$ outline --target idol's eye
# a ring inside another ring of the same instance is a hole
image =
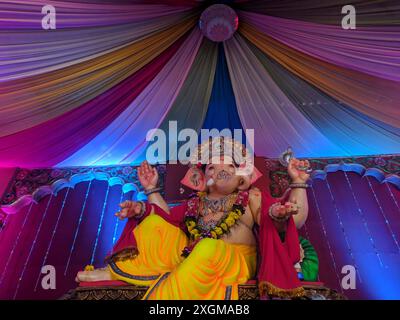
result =
[[[212,172],[210,173],[214,172],[214,166],[209,166],[207,169],[207,170],[209,173]]]

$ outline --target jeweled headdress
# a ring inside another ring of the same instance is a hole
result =
[[[221,137],[211,138],[197,146],[197,152],[190,158],[190,167],[184,178],[181,181],[182,184],[194,190],[203,191],[207,188],[203,170],[200,168],[204,165],[212,163],[218,163],[225,162],[234,163],[237,168],[236,174],[244,177],[243,189],[249,188],[251,184],[255,182],[262,175],[254,165],[254,153],[249,150],[246,146],[239,142],[227,137]]]

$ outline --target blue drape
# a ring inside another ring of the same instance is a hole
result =
[[[218,50],[218,57],[215,77],[207,113],[203,125],[203,129],[216,129],[221,130],[226,128],[231,130],[233,135],[233,129],[243,129],[237,110],[234,94],[230,78],[223,45],[220,42]]]

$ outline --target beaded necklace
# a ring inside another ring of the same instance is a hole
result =
[[[206,238],[218,239],[229,232],[231,227],[234,226],[243,214],[248,203],[249,195],[248,191],[241,191],[237,193],[236,198],[231,208],[217,223],[209,228],[202,228],[198,223],[200,202],[207,194],[199,192],[197,196],[190,199],[187,204],[187,209],[184,220],[190,239],[192,242],[190,246],[184,248],[182,252],[182,256],[187,257],[193,249],[194,247],[201,239]]]

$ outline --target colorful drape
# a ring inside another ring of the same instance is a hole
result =
[[[282,17],[295,20],[314,22],[322,24],[340,25],[343,17],[341,13],[343,6],[351,4],[356,7],[357,19],[357,25],[364,26],[372,25],[376,26],[383,25],[400,25],[400,17],[398,13],[400,6],[399,2],[395,0],[355,0],[350,2],[346,0],[328,0],[324,1],[306,0],[299,1],[297,0],[252,0],[238,6],[240,9],[272,16]]]
[[[391,80],[400,81],[400,75],[393,66],[400,64],[400,57],[398,53],[400,49],[400,34],[397,27],[388,27],[382,26],[378,28],[370,27],[343,32],[341,25],[319,25],[314,23],[304,22],[267,16],[260,14],[240,12],[240,16],[243,22],[249,22],[259,30],[284,44],[313,57],[347,68],[356,70],[379,77],[382,77]]]
[[[108,164],[110,160],[114,163],[118,161],[128,163],[134,161],[145,145],[146,134],[149,130],[158,126],[171,106],[181,88],[195,57],[201,41],[201,34],[198,29],[194,29],[191,35],[176,54],[146,88],[142,91],[141,95],[130,104],[119,117],[82,149],[63,162],[62,165],[71,165],[77,161],[84,161],[94,164]],[[106,148],[102,148],[105,144]]]
[[[312,57],[304,54],[281,43],[255,29],[255,28],[243,23],[242,26],[242,34],[246,37],[263,51],[292,72],[319,88],[329,95],[352,106],[365,114],[392,125],[399,127],[400,123],[400,114],[398,108],[398,102],[400,98],[400,86],[399,82],[391,81],[373,77],[363,73],[343,68]]]
[[[254,128],[257,133],[257,152],[278,154],[289,145],[300,152],[299,156],[304,156],[304,153],[317,155],[322,153],[336,155],[340,152],[337,147],[331,144],[296,108],[272,80],[268,73],[252,53],[242,38],[238,36],[226,43],[227,59],[232,77],[232,81],[239,112],[242,122],[246,128]],[[307,145],[308,149],[304,149]]]
[[[398,150],[398,136],[400,133],[400,129],[389,126],[358,112],[347,105],[338,102],[295,75],[270,58],[265,55],[253,45],[249,44],[252,51],[264,67],[269,73],[274,81],[289,99],[306,118],[326,137],[331,141],[342,148],[343,152],[350,154],[367,154],[371,152],[376,154],[380,153],[383,147],[387,150]]]
[[[27,166],[31,163],[37,163],[43,166],[50,166],[65,159],[86,145],[87,142],[93,139],[104,130],[115,117],[120,115],[127,107],[146,87],[150,82],[156,76],[178,49],[182,41],[178,41],[159,56],[150,64],[106,92],[80,107],[52,120],[44,122],[39,125],[16,133],[0,139],[4,154],[3,163],[11,166],[15,163]],[[25,143],[28,136],[31,143]],[[117,94],[119,99],[113,99]],[[105,151],[100,148],[99,152]]]
[[[242,128],[255,130],[255,153],[261,156],[276,157],[289,145],[302,157],[317,157],[400,153],[400,5],[395,1],[354,1],[357,12],[357,30],[341,29],[341,8],[347,1],[331,0],[318,3],[310,0],[228,1],[239,15],[239,28],[234,37],[218,45],[203,37],[196,23],[209,2],[185,0],[155,1],[49,1],[56,9],[57,24],[55,30],[43,30],[41,26],[43,1],[8,1],[0,4],[0,166],[23,166],[27,167],[105,165],[139,162],[145,157],[147,131],[153,128],[168,129],[169,121],[177,121],[178,129]]]

